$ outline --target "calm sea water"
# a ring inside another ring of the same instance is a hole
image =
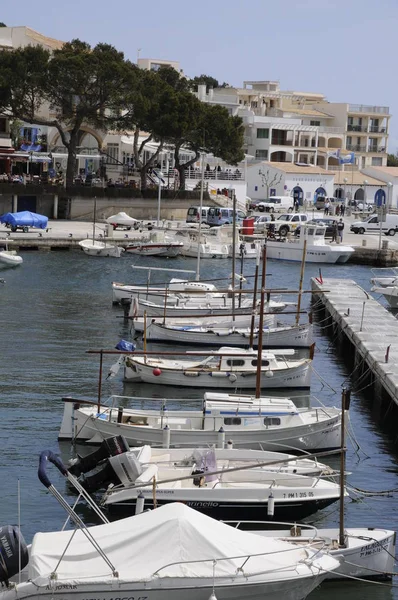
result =
[[[111,282],[146,283],[146,272],[131,269],[132,257],[102,259],[90,258],[78,252],[46,253],[23,253],[24,262],[21,268],[1,272],[7,284],[0,286],[1,325],[0,330],[0,390],[1,408],[0,431],[0,475],[2,486],[0,525],[18,523],[18,481],[21,493],[21,527],[27,541],[31,541],[35,532],[55,530],[61,527],[65,519],[64,511],[37,479],[38,455],[44,449],[51,449],[67,459],[71,452],[69,444],[58,445],[57,437],[63,410],[62,396],[96,398],[98,378],[98,356],[85,353],[89,349],[112,349],[122,336],[128,339],[129,333],[120,308],[112,307]],[[382,432],[372,416],[372,399],[363,390],[352,394],[351,411],[352,430],[359,448],[348,442],[347,469],[350,473],[348,483],[361,489],[371,491],[398,490],[398,473],[397,452],[389,436]],[[342,385],[350,385],[350,372],[336,350],[321,322],[315,325],[316,349],[311,394],[318,397],[328,406],[340,404]],[[346,525],[351,526],[372,526],[398,529],[397,491],[387,496],[377,495],[346,501]],[[344,592],[349,600],[370,599],[385,600],[398,597],[398,590],[390,586],[368,585],[348,582],[323,586],[312,595],[314,599],[328,599]],[[298,289],[300,265],[269,261],[267,287]],[[175,391],[148,386],[123,386],[120,376],[103,383],[103,397],[124,393],[153,396],[171,395]],[[369,291],[370,269],[364,266],[322,266],[322,276],[352,278]],[[221,279],[231,274],[231,261],[203,260],[201,277]],[[176,268],[195,269],[195,259],[154,260],[141,258],[140,264]],[[337,504],[315,515],[310,520],[319,526],[336,526],[338,522]],[[57,472],[53,470],[49,474],[54,484],[71,502],[74,498]],[[304,286],[309,289],[310,276],[318,276],[319,267],[307,265]],[[247,261],[243,272],[250,274],[254,272],[254,261]],[[152,281],[165,281],[166,277],[153,273]],[[105,356],[105,373],[114,360]],[[309,296],[305,296],[304,307],[309,307]],[[89,512],[83,511],[89,523],[92,518]],[[300,402],[305,404],[306,398],[300,393]],[[294,296],[285,296],[286,300],[295,301]]]

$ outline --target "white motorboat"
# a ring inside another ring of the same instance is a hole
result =
[[[146,325],[148,332],[150,323],[164,324],[166,327],[185,328],[189,329],[190,327],[197,328],[211,329],[215,327],[230,330],[234,327],[247,328],[251,327],[251,315],[247,314],[240,315],[235,315],[234,320],[230,317],[224,317],[220,315],[215,317],[189,318],[164,318],[164,316],[152,316],[146,319],[143,317],[137,316],[132,319],[132,327],[136,333],[143,333]],[[272,328],[277,326],[277,317],[275,313],[269,314],[263,315],[264,327]],[[259,315],[255,315],[255,327],[258,327]],[[155,338],[151,337],[152,341]]]
[[[218,228],[204,229],[199,230],[192,227],[178,230],[175,233],[175,241],[184,243],[180,254],[189,257],[197,257],[200,252],[200,258],[227,258],[229,253],[229,248],[227,243],[219,239]]]
[[[208,357],[201,357],[195,358],[190,355],[188,360],[161,358],[149,356],[141,356],[127,355],[124,360],[124,380],[187,387],[199,387],[225,389],[254,389],[256,385],[256,379],[258,367],[257,351],[250,349],[245,349],[230,347],[222,347],[209,353]],[[295,354],[294,349],[280,349],[273,352],[263,351],[261,357],[261,375],[260,382],[261,388],[273,389],[278,388],[285,388],[306,389],[310,387],[312,358],[293,359],[289,358]]]
[[[255,473],[270,472],[294,474],[310,476],[332,476],[336,474],[329,466],[314,460],[285,453],[250,449],[236,449],[230,444],[228,448],[180,448],[176,449],[152,448],[147,445],[133,448],[129,448],[127,443],[121,435],[103,441],[99,449],[90,454],[69,461],[68,471],[77,477],[81,477],[80,481],[84,488],[90,493],[108,488],[110,484],[127,486],[134,482],[138,475],[151,464],[166,466],[170,468],[186,468],[190,466],[193,471],[201,472],[215,471],[219,468],[225,470],[244,468],[246,472],[254,469]]]
[[[325,236],[326,226],[302,223],[297,236],[289,237],[283,237],[279,240],[267,239],[267,258],[272,259],[284,260],[301,262],[303,257],[304,239],[307,239],[305,261],[308,263],[318,263],[339,264],[347,262],[347,261],[355,250],[353,247],[340,244],[333,245],[326,243]]]
[[[64,413],[58,440],[86,441],[94,444],[118,435],[123,435],[130,446],[146,444],[156,447],[167,445],[171,447],[195,447],[215,445],[223,448],[227,440],[232,440],[235,447],[282,451],[317,451],[341,448],[341,410],[333,407],[298,408],[290,398],[268,398],[205,392],[203,406],[196,409],[170,409],[163,400],[159,408],[143,409],[139,398],[111,397],[109,406],[102,405],[99,409],[96,403],[65,399]],[[140,408],[125,408],[129,403],[138,401]],[[178,401],[172,400],[173,405],[178,407]]]
[[[172,597],[181,600],[207,600],[218,597],[224,600],[236,600],[238,589],[239,597],[254,600],[303,600],[333,570],[339,567],[339,560],[309,547],[297,547],[289,543],[266,538],[230,527],[181,504],[172,504],[115,522],[86,527],[73,510],[68,507],[71,517],[78,525],[78,529],[35,534],[31,547],[26,546],[17,528],[8,527],[1,538],[3,562],[0,566],[0,580],[3,585],[0,592],[0,600],[44,600],[50,596],[55,600],[84,600],[91,597],[112,600],[116,597],[141,600],[165,600]],[[50,490],[54,495],[57,491],[48,481]],[[18,560],[21,547],[22,563]]]
[[[387,301],[391,307],[391,308],[396,309],[398,308],[398,285],[392,285],[390,286],[382,286],[384,287],[373,286],[371,289],[372,292],[382,295]]]
[[[189,317],[193,316],[201,318],[213,315],[231,315],[232,309],[232,300],[226,296],[222,298],[210,295],[207,297],[182,297],[169,295],[167,298],[163,297],[163,303],[156,303],[140,299],[134,299],[131,304],[129,317],[142,316],[146,313],[148,317],[157,316],[178,317]],[[265,303],[264,308],[266,312],[280,312],[286,308],[286,303],[272,300]],[[235,308],[238,315],[243,314],[248,315],[252,313],[252,306],[253,304],[251,299],[242,299],[240,308]]]
[[[243,328],[233,323],[228,327],[222,325],[205,326],[178,324],[171,325],[154,321],[150,319],[146,331],[146,338],[150,341],[193,345],[220,346],[220,342],[225,346],[231,346],[248,348],[250,344],[251,332],[250,327]],[[309,347],[313,344],[312,331],[312,325],[308,324],[300,325],[278,325],[274,327],[265,326],[263,330],[262,343],[262,348],[288,348]],[[253,330],[253,348],[258,346],[258,327]]]
[[[148,242],[140,242],[128,245],[125,249],[127,253],[144,256],[159,256],[171,258],[180,255],[182,250],[183,244],[179,242],[158,242],[150,241]]]
[[[216,286],[210,283],[195,281],[184,280],[176,278],[172,278],[167,286],[131,285],[114,282],[112,284],[112,300],[113,304],[117,304],[127,300],[131,300],[135,297],[152,302],[158,302],[164,297],[167,288],[168,294],[172,295],[176,293],[182,296],[189,296],[190,292],[195,291],[200,291],[218,294],[218,290]]]
[[[90,256],[109,257],[120,257],[124,249],[120,246],[92,239],[86,239],[79,242],[79,246],[80,246],[84,253]]]
[[[314,548],[321,548],[332,556],[342,559],[339,568],[327,575],[326,580],[351,577],[371,579],[391,579],[395,564],[395,544],[396,532],[391,530],[379,529],[371,527],[367,528],[344,528],[344,546],[339,546],[339,528],[318,529],[301,523],[299,526],[295,525],[286,530],[269,530],[257,529],[252,531],[257,535],[282,541],[289,541],[298,546],[310,544]]]
[[[376,287],[388,287],[398,285],[398,267],[387,267],[385,268],[375,268],[371,270],[373,276],[369,281]]]
[[[110,462],[123,479],[123,483],[109,486],[105,492],[101,502],[111,514],[118,517],[130,515],[135,511],[138,497],[143,495],[145,508],[150,508],[172,502],[181,502],[216,519],[232,521],[250,520],[254,521],[271,519],[295,521],[300,520],[340,499],[340,485],[327,479],[257,468],[244,469],[242,465],[228,469],[228,461],[222,458],[218,459],[213,449],[203,453],[197,452],[194,465],[189,461],[184,464],[168,461],[167,450],[165,458],[160,457],[158,461],[143,464],[132,454],[111,457]],[[127,462],[131,466],[127,470]]]
[[[9,251],[7,241],[4,249],[0,247],[0,269],[4,269],[16,267],[23,263],[23,259],[18,254],[15,250],[10,250]]]

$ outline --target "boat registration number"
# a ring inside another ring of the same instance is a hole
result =
[[[288,492],[290,493],[285,493],[283,494],[283,498],[289,498],[287,499],[294,498],[310,498],[314,497],[314,493],[312,492]]]

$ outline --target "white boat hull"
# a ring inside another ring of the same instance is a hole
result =
[[[5,250],[0,252],[0,269],[4,269],[17,267],[23,263],[22,257],[17,254],[15,250]]]
[[[121,247],[115,245],[107,244],[103,242],[95,241],[88,239],[79,242],[79,246],[80,246],[84,253],[90,256],[103,257],[120,257],[124,249]]]
[[[215,328],[193,327],[185,327],[180,325],[168,326],[164,326],[160,323],[150,322],[147,327],[146,334],[147,340],[168,343],[186,344],[194,346],[199,344],[212,346],[229,345],[239,347],[249,347],[250,339],[250,328],[237,330],[237,327],[230,328],[213,327]],[[307,324],[303,325],[298,325],[275,327],[264,329],[262,343],[263,348],[285,348],[310,347],[313,342],[311,325]],[[254,331],[253,342],[253,347],[258,347],[258,329]]]
[[[219,327],[227,329],[231,329],[233,326],[246,327],[251,327],[251,315],[237,315],[234,322],[232,322],[232,317],[218,317],[217,319],[210,317],[186,319],[168,319],[164,320],[163,316],[154,316],[147,320],[147,327],[149,332],[149,326],[151,322],[161,324],[165,321],[166,326],[177,327],[203,327],[208,328]],[[141,333],[144,331],[144,317],[137,317],[132,320],[132,326],[136,333]],[[264,327],[275,327],[277,323],[275,314],[264,314]],[[255,326],[258,326],[259,317],[255,316]]]
[[[324,578],[326,573],[313,568],[313,576],[308,574],[300,576],[296,571],[290,576],[276,578],[272,581],[258,581],[258,577],[250,577],[257,581],[251,582],[246,579],[222,582],[216,582],[213,590],[213,581],[205,578],[187,579],[180,580],[171,578],[167,581],[163,580],[158,584],[135,582],[118,582],[116,594],[114,581],[106,585],[79,583],[77,586],[75,581],[54,582],[49,579],[46,585],[39,587],[30,582],[24,582],[15,587],[0,592],[0,600],[38,600],[51,598],[57,600],[115,600],[115,596],[121,599],[136,600],[209,600],[214,592],[218,600],[240,600],[244,598],[252,600],[304,600],[313,589],[317,587]]]
[[[316,451],[339,448],[341,444],[341,414],[336,408],[328,408],[327,414],[314,408],[305,413],[310,419],[298,425],[269,428],[252,426],[247,428],[225,427],[226,439],[232,440],[235,447],[241,448],[279,451],[296,449],[302,451]],[[69,440],[73,439],[90,441],[92,443],[100,443],[106,438],[123,435],[131,446],[147,444],[156,447],[164,447],[164,420],[160,417],[149,424],[140,424],[129,417],[129,411],[125,409],[122,421],[117,423],[118,409],[103,408],[99,419],[96,406],[74,408],[73,404],[65,403],[64,415],[59,435],[59,440]],[[195,427],[192,422],[182,418],[179,426],[174,426],[171,421],[167,421],[170,429],[169,447],[203,447],[215,445],[220,447],[219,424],[212,423],[212,429]],[[137,414],[131,410],[131,414]]]
[[[323,541],[327,544],[323,549],[336,558],[343,557],[339,568],[327,575],[326,580],[346,578],[346,576],[364,578],[390,578],[394,571],[395,543],[395,532],[390,530],[359,528],[344,528],[346,547],[338,547],[339,528],[332,529],[317,529],[313,547]],[[308,538],[312,538],[313,532],[302,527],[301,536],[291,537],[290,531],[278,531],[256,530],[252,532],[265,537],[290,541],[296,544],[308,543]]]
[[[306,251],[306,263],[314,263],[339,264],[347,262],[354,251],[353,247],[340,245],[332,246],[328,244],[321,245],[315,244],[308,244]],[[267,240],[267,258],[272,259],[301,262],[303,254],[303,244],[298,240],[287,240],[277,241]]]
[[[232,371],[216,370],[196,370],[188,367],[184,368],[167,368],[153,360],[147,359],[147,362],[135,360],[130,357],[126,359],[124,373],[124,381],[141,381],[147,383],[184,387],[224,389],[256,389],[256,371],[254,367],[252,371],[238,371],[236,367]],[[260,384],[262,389],[279,389],[284,388],[309,389],[312,371],[310,359],[296,360],[296,366],[289,366],[271,371],[262,370]]]
[[[152,256],[175,257],[181,254],[183,243],[172,243],[153,243],[143,244],[129,245],[125,250],[128,254],[147,256]]]
[[[398,307],[398,286],[392,286],[390,287],[373,287],[371,291],[382,295],[387,301],[392,308],[397,309]]]

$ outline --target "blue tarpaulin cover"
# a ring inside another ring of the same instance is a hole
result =
[[[118,343],[115,347],[117,350],[124,351],[133,352],[135,349],[135,345],[132,343],[122,339]]]
[[[48,217],[35,213],[28,211],[20,211],[22,212],[11,213],[7,213],[1,216],[0,217],[0,223],[4,223],[8,224],[12,226],[23,227],[25,226],[46,229],[48,224]]]

